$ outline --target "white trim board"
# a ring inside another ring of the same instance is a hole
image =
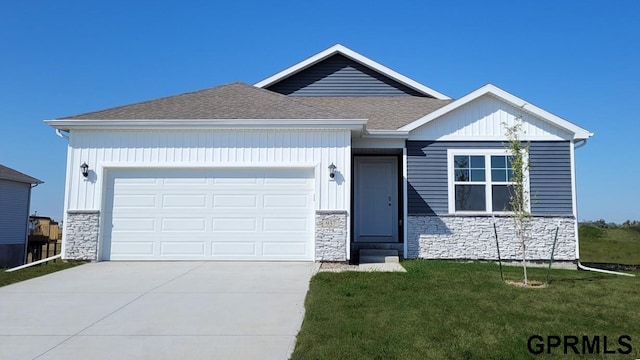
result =
[[[287,68],[253,85],[260,88],[265,88],[275,83],[287,78],[336,54],[340,54],[365,66],[383,75],[401,83],[425,95],[435,97],[436,99],[447,100],[451,98],[409,78],[387,67],[364,56],[340,44],[336,44],[310,57]]]
[[[209,129],[213,128],[232,129],[248,128],[253,129],[270,129],[274,128],[297,129],[345,129],[361,131],[367,123],[368,119],[132,119],[128,120],[122,119],[112,120],[45,120],[45,123],[57,129],[68,131],[74,129],[142,129],[146,130],[153,129]]]

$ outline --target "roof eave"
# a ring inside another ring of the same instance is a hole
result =
[[[434,97],[441,100],[449,100],[449,97],[409,78],[387,67],[364,56],[340,44],[336,44],[310,57],[287,68],[265,79],[254,84],[254,86],[261,88],[265,88],[277,82],[287,78],[325,59],[338,53],[351,59],[411,88],[425,95]]]
[[[111,120],[59,119],[44,121],[53,128],[65,131],[76,130],[121,129],[185,129],[256,128],[264,129],[275,128],[301,128],[362,130],[368,120],[364,119],[115,119]]]
[[[384,139],[382,138],[389,139],[408,139],[409,135],[409,131],[391,130],[385,130],[367,129],[367,131],[362,134],[362,138],[377,138]]]

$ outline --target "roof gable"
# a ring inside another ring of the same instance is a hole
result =
[[[364,97],[397,96],[404,96],[425,97],[427,96],[407,86],[340,54],[336,53],[326,59],[269,86],[265,89],[282,94],[292,96],[360,96]]]
[[[298,82],[310,84],[315,84],[308,79],[315,79],[316,83],[322,79],[317,76],[322,74],[322,71],[318,72],[316,65],[322,62],[336,62],[337,59],[345,58],[351,62],[351,68],[355,69],[361,74],[368,74],[370,81],[376,80],[379,84],[385,84],[388,91],[390,85],[408,95],[423,96],[446,100],[450,98],[449,97],[419,83],[384,66],[349,49],[339,44],[337,44],[278,73],[255,84],[258,87],[268,89],[291,91],[296,89],[300,85],[292,85]],[[293,75],[309,70],[309,74],[295,76]],[[336,65],[331,66],[322,66],[323,71],[326,72],[326,68],[330,69]],[[360,96],[371,96],[371,93]],[[353,92],[347,95],[354,96]],[[308,94],[302,94],[302,96],[308,96]],[[387,96],[390,94],[382,94]]]
[[[510,126],[514,124],[516,118],[521,118],[524,123],[522,140],[580,140],[589,138],[593,135],[589,131],[544,110],[498,88],[493,85],[488,84],[471,93],[466,95],[399,129],[410,132],[410,139],[433,140],[506,140],[504,125]]]
[[[29,184],[40,184],[44,182],[42,181],[27,175],[5,166],[0,165],[0,180],[5,180],[12,181]]]

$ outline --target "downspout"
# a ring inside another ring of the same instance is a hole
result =
[[[609,274],[626,276],[635,277],[635,275],[633,274],[619,272],[601,269],[589,267],[582,265],[579,258],[579,242],[578,227],[577,225],[578,219],[576,215],[576,256],[578,260],[577,266],[581,270],[590,271]],[[588,139],[584,139],[578,144],[574,142],[574,150],[582,147],[586,145]],[[574,172],[575,170],[575,159],[574,161]],[[575,187],[575,182],[574,185]],[[577,213],[577,208],[576,211]]]
[[[71,152],[69,145],[67,147],[67,159],[65,179],[65,186],[64,193],[65,195],[63,207],[62,222],[62,241],[60,250],[62,255],[61,257],[64,261],[65,257],[64,256],[66,249],[66,240],[67,232],[64,227],[67,222],[67,210],[69,201],[68,197],[69,191],[69,181],[71,174],[70,166]],[[64,139],[69,143],[70,139],[70,134],[69,130],[56,129],[55,130],[56,135]]]

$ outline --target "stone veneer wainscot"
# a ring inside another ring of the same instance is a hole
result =
[[[100,212],[96,210],[73,210],[67,212],[67,218],[65,224],[65,258],[72,260],[89,260],[93,261],[97,260],[97,255],[99,232],[99,220]]]
[[[457,216],[452,215],[436,216],[419,216],[413,215],[408,217],[408,258],[443,259],[498,260],[493,224],[495,220],[500,247],[500,255],[503,260],[522,260],[521,246],[515,235],[513,219],[506,216]],[[549,260],[554,239],[556,228],[559,224],[558,238],[554,256],[554,260],[567,261],[576,261],[576,246],[575,219],[571,217],[552,216],[546,217],[533,216],[531,230],[532,237],[528,244],[527,255],[528,260]]]
[[[317,210],[315,217],[315,261],[346,261],[348,239],[347,238],[347,212],[339,210]]]

